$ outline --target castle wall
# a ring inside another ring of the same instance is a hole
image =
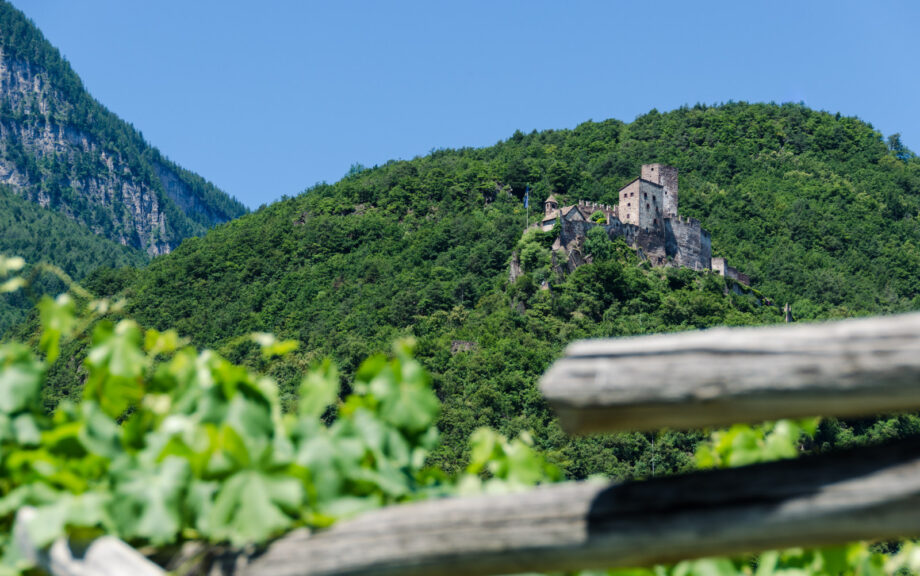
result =
[[[586,236],[588,229],[593,225],[584,219],[580,210],[569,210],[569,211],[560,218],[561,225],[560,230],[560,242],[563,246],[567,246],[578,238]]]
[[[610,237],[622,237],[629,246],[636,246],[639,232],[640,231],[639,227],[633,224],[621,222],[620,220],[612,220],[608,225],[604,227]]]
[[[743,284],[747,285],[751,284],[748,276],[742,273],[733,267],[727,265],[726,270],[726,277],[737,281]]]
[[[701,258],[702,269],[709,269],[711,264],[711,256],[712,252],[711,235],[709,231],[701,229],[700,240],[701,238],[701,246],[700,250]]]
[[[665,234],[666,252],[678,266],[688,267],[697,270],[706,270],[712,268],[711,245],[711,237],[701,229],[700,222],[695,219],[676,216],[665,219]]]
[[[728,265],[726,259],[721,257],[712,258],[712,270],[727,278],[735,280],[745,285],[750,285],[750,280],[747,275]]]
[[[565,221],[563,227],[562,244],[566,245],[579,237],[586,237],[587,231],[596,225],[586,221],[578,220],[580,221]]]
[[[666,254],[664,236],[659,229],[646,230],[636,225],[622,222],[618,220],[613,220],[607,225],[603,227],[611,238],[620,237],[629,245],[642,250],[645,256],[655,265],[664,265],[666,261]]]
[[[662,229],[639,229],[636,235],[636,239],[635,243],[636,247],[641,249],[647,259],[655,266],[665,265],[667,261],[666,242],[665,236]]]

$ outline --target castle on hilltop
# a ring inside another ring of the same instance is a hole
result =
[[[619,190],[619,205],[609,205],[580,201],[576,204],[560,208],[556,197],[552,195],[545,201],[544,218],[533,226],[549,231],[559,224],[559,234],[553,246],[554,259],[565,263],[570,272],[585,261],[584,242],[588,229],[601,225],[611,237],[621,237],[655,266],[671,265],[701,270],[712,270],[746,285],[750,283],[747,276],[728,265],[724,258],[712,258],[710,232],[701,228],[699,220],[678,216],[678,169],[660,164],[647,164],[642,166],[640,176]]]

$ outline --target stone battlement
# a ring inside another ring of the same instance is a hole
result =
[[[579,200],[576,206],[595,210],[596,211],[602,211],[606,212],[614,210],[615,205],[612,206],[610,205],[598,203],[591,201]]]
[[[690,217],[684,217],[679,215],[671,216],[671,220],[678,222],[683,225],[701,228],[701,222],[697,219]]]

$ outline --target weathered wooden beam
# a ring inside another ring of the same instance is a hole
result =
[[[713,555],[729,555],[793,546],[831,545],[856,540],[920,536],[920,440],[914,439],[882,448],[864,448],[847,453],[621,484],[573,483],[544,487],[525,493],[439,500],[388,508],[340,524],[326,532],[283,537],[242,573],[247,575],[276,576],[388,575],[413,576],[488,575],[650,565]]]
[[[622,430],[653,430],[665,427],[681,429],[817,415],[849,417],[920,409],[920,313],[832,322],[751,328],[727,328],[630,338],[574,342],[541,379],[541,388],[565,430],[571,433],[589,433]]]
[[[21,508],[17,513],[14,529],[14,540],[20,551],[24,556],[53,576],[165,576],[166,572],[126,543],[112,536],[104,536],[89,542],[84,546],[76,546],[64,538],[57,539],[48,549],[40,549],[35,546],[28,534],[27,524],[32,521],[36,512],[32,507]]]

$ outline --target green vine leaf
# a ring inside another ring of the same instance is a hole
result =
[[[18,344],[0,346],[0,413],[11,414],[24,410],[29,410],[35,407],[40,400],[41,384],[45,371],[44,364],[33,358],[26,347]]]
[[[182,505],[191,475],[188,462],[178,457],[168,457],[157,463],[148,463],[135,458],[126,459],[118,466],[112,468],[112,474],[117,476],[115,496],[112,501],[111,513],[116,525],[125,526],[124,536],[133,539],[142,538],[154,545],[166,544],[174,541],[182,526]]]
[[[270,474],[255,470],[244,470],[229,477],[218,490],[207,520],[211,538],[218,540],[227,540],[237,547],[252,542],[260,542],[289,528],[295,523],[290,513],[297,510],[303,501],[302,485],[295,479],[279,474]]]

